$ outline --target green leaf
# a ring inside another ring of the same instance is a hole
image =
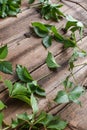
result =
[[[73,82],[69,81],[69,77],[67,77],[63,83],[64,87],[64,90],[59,91],[57,94],[56,98],[54,100],[55,102],[60,103],[64,103],[73,102],[78,104],[81,105],[81,103],[78,99],[82,96],[85,91],[85,88],[84,90],[83,86],[78,85],[77,87]]]
[[[28,72],[27,68],[20,65],[17,65],[16,70],[17,74],[19,79],[24,82],[28,82],[33,81],[33,79],[29,72]]]
[[[69,100],[68,96],[66,92],[61,90],[61,91],[58,92],[56,98],[55,97],[54,101],[60,104],[63,103],[68,103],[69,101]]]
[[[50,114],[48,114],[44,112],[42,112],[39,117],[39,119],[38,123],[42,124],[45,128],[55,130],[62,130],[67,126],[67,122],[62,120],[57,116],[53,116]]]
[[[44,120],[46,117],[46,112],[42,111],[38,116],[37,121],[36,119],[35,124],[39,124],[39,123],[44,125]]]
[[[11,96],[13,88],[12,82],[9,80],[5,80],[4,82],[6,86],[7,86],[9,91],[9,95]]]
[[[30,105],[30,94],[25,86],[20,83],[16,83],[13,85],[12,86],[12,82],[8,80],[5,80],[5,84],[8,88],[9,92],[9,96],[12,98],[15,98],[23,101]]]
[[[64,121],[58,117],[56,117],[58,116],[54,117],[52,121],[48,124],[47,128],[50,129],[61,130],[65,129],[68,123],[65,121]]]
[[[36,94],[42,97],[46,97],[46,94],[44,89],[38,86],[35,92]]]
[[[18,12],[19,14],[20,10],[21,0],[2,0],[4,1],[0,1],[0,17],[4,18],[8,16],[16,16]]]
[[[33,81],[28,83],[27,82],[27,86],[28,92],[32,93],[36,93],[35,92],[38,86],[37,81]]]
[[[80,37],[82,38],[83,31],[84,27],[83,23],[73,18],[72,16],[68,15],[67,17],[66,15],[67,22],[65,28],[66,31],[70,30],[71,32],[71,36],[74,32],[75,35],[75,31],[79,31]]]
[[[51,19],[57,21],[64,17],[66,16],[61,12],[59,8],[60,8],[64,5],[60,4],[54,4],[52,3],[48,0],[45,1],[44,0],[40,10],[41,16],[47,20]]]
[[[0,128],[2,128],[2,124],[4,117],[3,113],[0,113]]]
[[[48,52],[48,54],[46,60],[47,66],[50,68],[56,69],[57,68],[61,66],[57,64],[54,57],[51,52]]]
[[[39,22],[33,22],[32,25],[33,27],[37,27],[41,30],[47,32],[48,32],[48,30],[44,24]]]
[[[30,98],[28,96],[24,95],[14,95],[12,98],[18,99],[26,103],[30,106],[31,105],[30,102]]]
[[[8,49],[6,44],[5,46],[1,47],[0,50],[0,59],[2,59],[6,58],[6,57],[8,53]]]
[[[4,109],[6,107],[2,101],[0,99],[0,111]]]
[[[67,15],[66,17],[67,21],[73,22],[77,22],[78,21],[71,16],[72,15]]]
[[[45,90],[38,85],[37,81],[33,81],[29,83],[27,83],[27,86],[28,92],[37,94],[37,95],[42,97],[46,96]]]
[[[85,89],[81,86],[76,86],[69,94],[69,99],[74,102],[75,100],[75,103],[77,99],[78,101],[78,99],[85,91]]]
[[[69,81],[69,77],[68,77],[64,80],[63,84],[66,90],[68,87],[68,89],[73,87],[74,86],[73,82]]]
[[[52,44],[52,37],[48,35],[47,36],[43,38],[43,45],[47,48],[51,46]]]
[[[87,56],[87,54],[84,50],[78,51],[78,48],[75,48],[73,53],[69,61],[69,64],[71,71],[74,67],[74,61],[76,61],[79,57],[83,58],[83,57]]]
[[[72,48],[76,47],[76,43],[72,40],[70,38],[66,38],[61,35],[57,30],[55,26],[53,26],[52,29],[51,29],[54,34],[54,39],[59,42],[62,43],[63,43],[65,48],[74,47]]]
[[[20,83],[15,82],[17,83],[14,84],[14,88],[13,88],[11,96],[22,95],[28,95],[28,92],[26,87]],[[22,97],[21,96],[21,98],[22,98]]]
[[[31,4],[36,0],[29,0],[29,4]]]
[[[34,28],[35,33],[40,37],[46,37],[46,35],[47,35],[49,31],[47,27],[46,28],[45,24],[38,22],[33,22],[32,25]]]
[[[12,69],[12,64],[10,62],[6,61],[2,61],[1,63],[0,61],[0,71],[1,71],[7,74],[13,74]]]
[[[33,94],[31,94],[31,104],[33,111],[34,115],[35,114],[37,113],[39,109],[38,108],[37,101]]]

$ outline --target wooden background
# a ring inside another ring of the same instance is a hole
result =
[[[55,114],[60,114],[62,118],[70,122],[66,130],[87,130],[87,93],[82,97],[81,98],[82,104],[82,108],[79,106],[73,103],[69,104],[59,105],[56,104],[52,101],[55,97],[58,91],[62,89],[63,87],[61,83],[70,73],[68,70],[68,61],[72,54],[72,49],[63,49],[61,44],[54,41],[53,42],[52,46],[46,50],[41,43],[41,39],[37,38],[32,35],[28,38],[27,38],[23,35],[32,33],[30,32],[31,22],[38,21],[50,24],[53,24],[59,28],[64,25],[65,25],[66,21],[64,18],[61,22],[46,21],[43,19],[41,19],[39,13],[36,12],[35,9],[28,9],[27,1],[25,0],[24,0],[22,4],[22,13],[18,14],[16,18],[12,18],[0,19],[0,44],[8,44],[9,49],[9,53],[7,59],[8,60],[12,62],[14,71],[14,75],[12,76],[1,73],[2,76],[3,74],[4,79],[9,79],[13,81],[11,82],[15,82],[19,79],[15,76],[15,70],[16,64],[20,64],[27,67],[31,74],[35,80],[38,80],[38,83],[46,90],[46,94],[47,94],[46,98],[40,98],[38,102],[40,110],[44,110],[50,113]],[[16,114],[18,114],[26,111],[30,114],[31,110],[28,105],[25,104],[20,101],[11,99],[8,98],[8,91],[3,84],[0,84],[0,99],[5,102],[8,107],[8,108],[4,110],[5,120],[8,124],[9,122],[10,124],[11,118],[15,118]],[[78,2],[78,4],[63,0],[64,5],[61,10],[66,14],[69,14],[76,18],[84,23],[87,28],[87,0],[72,0]],[[81,66],[79,67],[74,69],[74,73],[77,81],[82,84],[86,87],[87,87],[87,66],[83,67]],[[56,60],[62,67],[57,70],[56,72],[49,70],[45,62],[46,57],[48,51],[51,51],[55,57]],[[82,42],[81,43],[79,36],[77,39],[78,45],[86,51],[87,51],[87,29],[85,28]],[[76,64],[87,62],[87,58],[82,58],[77,61],[76,60]],[[41,77],[45,77],[43,78],[41,80]]]

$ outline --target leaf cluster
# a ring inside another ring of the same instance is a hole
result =
[[[76,85],[68,79],[70,78],[68,76],[63,83],[64,87],[64,90],[62,90],[58,91],[56,98],[55,97],[54,101],[60,104],[62,103],[66,103],[73,102],[78,104],[81,105],[81,103],[78,99],[82,96],[85,91],[86,90],[82,87],[84,86]]]
[[[61,12],[60,8],[64,5],[60,4],[55,4],[53,3],[49,0],[42,0],[38,1],[41,3],[38,4],[38,8],[41,15],[44,19],[49,20],[51,19],[55,21],[58,21],[62,18],[66,16]],[[36,0],[29,0],[29,4],[31,4]]]
[[[33,22],[32,25],[34,29],[34,30],[37,35],[38,36],[42,38],[42,42],[45,47],[47,48],[51,46],[52,45],[52,41],[53,39],[61,43],[63,43],[65,48],[74,47],[76,47],[76,42],[72,40],[69,38],[64,37],[62,34],[60,34],[55,26],[41,23],[39,22]]]
[[[0,17],[4,18],[8,16],[16,16],[20,11],[21,0],[0,0]]]
[[[22,113],[24,114],[17,115],[17,119],[16,120],[12,120],[12,122],[11,127],[13,128],[17,128],[15,127],[20,126],[20,130],[25,130],[23,129],[29,130],[33,130],[31,129],[36,130],[36,129],[41,130],[43,128],[47,129],[46,130],[50,129],[48,130],[54,130],[52,129],[57,130],[62,130],[67,126],[67,122],[65,121],[64,121],[57,116],[53,116],[50,114],[48,114],[45,112],[44,111],[39,113],[39,116],[38,113],[38,108],[36,100],[34,96],[32,94],[31,97],[31,103],[32,101],[31,105],[33,110],[33,113],[29,115],[26,113]]]
[[[83,23],[80,21],[79,21],[71,16],[72,15],[67,15],[66,18],[67,22],[64,29],[66,31],[64,32],[71,31],[71,38],[74,39],[75,39],[76,35],[75,34],[76,31],[79,31],[80,37],[82,38],[84,27]]]
[[[70,59],[69,60],[69,69],[72,71],[75,66],[74,63],[78,58],[82,58],[86,56],[87,56],[87,52],[83,51],[85,50],[80,50],[80,49],[76,47],[75,49],[74,47],[73,53]],[[84,65],[85,65],[85,64],[84,63]]]
[[[12,74],[12,64],[4,59],[7,57],[8,53],[8,48],[6,44],[5,46],[1,47],[0,50],[0,71],[1,71],[8,74]]]
[[[17,65],[16,69],[17,75],[20,80],[20,82],[15,82],[13,85],[12,82],[9,80],[5,80],[5,84],[8,88],[9,92],[9,96],[12,98],[15,98],[23,101],[30,105],[31,105],[30,100],[31,93],[32,94],[33,94],[43,97],[47,96],[45,94],[44,88],[43,90],[38,84],[37,81],[33,80],[32,76],[30,74],[26,68],[27,67],[22,67],[21,65]]]

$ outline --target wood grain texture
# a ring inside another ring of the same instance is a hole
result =
[[[27,4],[24,0],[22,8],[23,12],[20,14],[18,14],[17,18],[8,18],[4,20],[0,20],[0,44],[6,44],[7,42],[9,49],[9,54],[7,58],[7,60],[11,61],[13,65],[13,70],[15,71],[16,64],[21,64],[27,67],[31,74],[35,80],[38,80],[38,83],[46,90],[46,94],[47,94],[46,98],[40,98],[38,101],[39,106],[40,110],[44,110],[50,113],[55,114],[57,113],[61,115],[64,119],[69,121],[70,126],[65,129],[66,130],[87,130],[87,122],[86,124],[87,119],[85,115],[86,115],[87,111],[87,97],[87,93],[80,99],[83,103],[83,109],[78,106],[74,104],[67,104],[59,105],[53,102],[53,100],[59,90],[63,89],[63,86],[61,85],[62,81],[66,78],[66,76],[70,75],[70,72],[68,70],[69,66],[68,65],[68,61],[71,56],[72,52],[72,49],[70,49],[66,50],[62,48],[62,44],[57,43],[53,40],[53,45],[48,49],[47,50],[43,47],[41,43],[41,39],[36,37],[32,36],[29,38],[25,38],[24,35],[25,33],[30,32],[29,27],[33,21],[39,21],[46,22],[45,20],[41,19],[40,18],[39,14],[33,9],[27,9]],[[15,118],[16,114],[18,114],[27,111],[25,112],[31,113],[31,110],[29,106],[22,102],[17,100],[15,100],[8,98],[8,90],[4,90],[5,88],[6,87],[1,84],[0,87],[0,92],[2,92],[0,95],[0,99],[4,101],[8,107],[8,108],[4,110],[5,120],[8,124],[9,122],[10,124],[11,118]],[[71,2],[64,1],[64,6],[61,10],[66,14],[70,14],[74,17],[77,18],[82,21],[86,24],[87,16],[87,12],[80,6],[74,3],[71,4]],[[85,83],[84,84],[85,88],[87,85],[87,66],[80,66],[76,68],[75,67],[74,72],[77,82],[81,84]],[[45,61],[47,54],[48,51],[51,51],[55,57],[56,61],[62,66],[59,68],[54,72],[48,69],[47,65],[46,65]],[[77,33],[78,44],[81,48],[86,50],[87,52],[87,39],[86,35],[87,33],[85,33],[85,35],[82,41],[82,44],[79,40],[78,34]],[[11,82],[15,82],[18,80],[14,72],[13,76],[6,75],[2,73],[0,73],[4,78],[5,79],[9,79],[13,81]],[[61,23],[56,23],[51,21],[47,21],[47,23],[54,24],[59,28],[64,25],[65,25],[66,20],[65,19],[60,22]],[[75,62],[76,65],[80,63],[84,63],[87,62],[87,56],[86,58],[78,59],[79,60]],[[84,0],[83,4],[85,8],[86,2]],[[79,2],[82,4],[82,1]],[[87,32],[87,28],[85,31]],[[73,81],[72,77],[71,80]]]

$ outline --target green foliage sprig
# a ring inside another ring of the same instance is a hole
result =
[[[34,30],[37,35],[38,36],[42,38],[42,42],[45,47],[47,48],[52,45],[52,41],[53,39],[61,43],[63,43],[65,48],[74,47],[76,47],[76,41],[71,40],[70,38],[66,38],[61,34],[60,34],[55,26],[41,23],[39,22],[33,22],[32,25],[34,29]]]
[[[42,17],[47,20],[51,19],[57,21],[58,21],[62,18],[65,17],[64,13],[60,11],[60,8],[64,5],[62,4],[58,4],[60,3],[56,4],[53,3],[49,0],[40,0],[39,2],[41,3],[37,4],[38,8],[40,11],[39,11]],[[36,0],[29,0],[29,4],[31,4]],[[29,6],[32,7],[32,6],[33,5]],[[33,7],[35,7],[34,4]]]
[[[17,65],[17,68],[16,69],[17,75],[20,80],[20,82],[17,82],[13,84],[12,83],[10,80],[5,80],[5,84],[8,88],[9,92],[9,95],[11,98],[15,98],[23,101],[30,105],[31,105],[30,102],[30,98],[31,94],[35,94],[39,96],[44,97],[46,96],[45,91],[45,90],[40,87],[37,82],[38,81],[33,80],[33,79],[30,74],[26,68],[21,66],[22,65]]]
[[[69,67],[70,71],[73,71],[74,67],[75,67],[74,62],[79,58],[83,58],[87,56],[87,52],[85,50],[79,49],[77,46],[75,49],[74,47],[73,53],[70,59],[69,60]],[[85,63],[84,64],[85,66]]]
[[[20,11],[21,0],[0,0],[0,17],[4,18],[8,16],[16,16]]]
[[[79,31],[80,36],[82,39],[83,34],[84,26],[82,22],[77,20],[78,19],[73,18],[71,15],[67,15],[66,18],[67,22],[64,29],[65,32],[70,31],[71,33],[71,38],[75,40],[76,39],[76,35],[75,32],[78,31]]]
[[[46,96],[45,92],[32,77],[28,71],[27,68],[17,64],[16,71],[19,81],[13,84],[10,80],[5,80],[4,82],[7,87],[9,92],[9,96],[12,98],[15,98],[23,101],[30,105],[32,108],[32,114],[28,115],[26,112],[22,114],[18,115],[16,120],[13,119],[11,125],[3,129],[2,125],[4,118],[4,114],[3,116],[2,110],[6,107],[4,103],[0,100],[0,129],[3,130],[8,130],[9,128],[21,130],[27,129],[26,130],[40,130],[44,128],[46,130],[64,130],[67,125],[67,122],[62,120],[59,116],[54,116],[43,111],[44,112],[39,112],[37,101],[35,97],[35,95],[41,96],[44,97]],[[69,60],[69,69],[74,80],[76,81],[72,72],[75,66],[74,63],[79,57],[84,57],[87,55],[85,51],[81,49],[77,46],[76,37],[76,31],[80,31],[79,32],[81,39],[82,37],[84,26],[81,22],[75,19],[71,16],[69,16],[71,15],[67,16],[66,15],[67,22],[64,29],[65,33],[69,31],[71,32],[69,37],[67,37],[61,34],[55,26],[41,23],[39,22],[33,22],[32,25],[37,36],[41,37],[42,39],[43,45],[47,48],[52,45],[52,40],[55,40],[61,43],[63,43],[64,47],[67,48],[72,47],[73,49],[73,53],[70,59]],[[64,89],[58,92],[56,97],[55,97],[54,101],[59,104],[64,103],[68,103],[73,102],[78,104],[81,105],[81,103],[79,99],[83,94],[85,91],[84,87],[76,83],[71,82],[68,76],[63,83]],[[39,7],[39,8],[41,16],[47,20],[52,19],[56,21],[61,20],[59,19],[66,16],[59,9],[64,5],[58,4],[54,4],[49,0],[39,0],[40,3],[36,5]],[[5,18],[3,17],[10,16],[15,16],[20,12],[20,8],[21,0],[9,0],[3,1],[5,0],[0,0],[0,17]],[[0,48],[0,71],[12,74],[12,66],[10,62],[4,61],[8,53],[8,49],[7,46],[5,46]],[[48,52],[48,54],[46,60],[47,66],[51,69],[55,69],[61,66],[56,62],[55,58],[51,52]],[[31,4],[36,0],[29,0],[29,4]],[[83,64],[87,66],[87,63]]]
[[[40,112],[38,115],[38,107],[37,102],[34,96],[32,94],[31,97],[31,104],[33,111],[33,113],[29,115],[26,113],[22,113],[24,114],[17,115],[17,119],[16,120],[12,120],[12,122],[11,127],[13,128],[17,128],[15,127],[19,126],[21,127],[17,129],[24,130],[24,129],[29,130],[34,130],[36,129],[41,130],[43,128],[46,130],[51,130],[53,129],[58,130],[62,130],[67,126],[67,122],[62,120],[63,119],[59,119],[61,118],[57,116],[52,116],[51,114],[47,114],[47,113],[43,111],[44,112]]]
[[[12,64],[4,59],[7,57],[8,53],[8,48],[6,44],[5,46],[1,47],[0,50],[0,71],[1,71],[8,74],[12,74],[13,73],[12,70]]]
[[[66,103],[73,102],[78,104],[81,105],[81,103],[78,99],[82,96],[85,91],[86,90],[82,87],[84,86],[76,85],[68,79],[70,78],[68,76],[63,83],[64,87],[64,90],[59,91],[55,99],[53,100],[56,102],[60,104],[62,103]]]

